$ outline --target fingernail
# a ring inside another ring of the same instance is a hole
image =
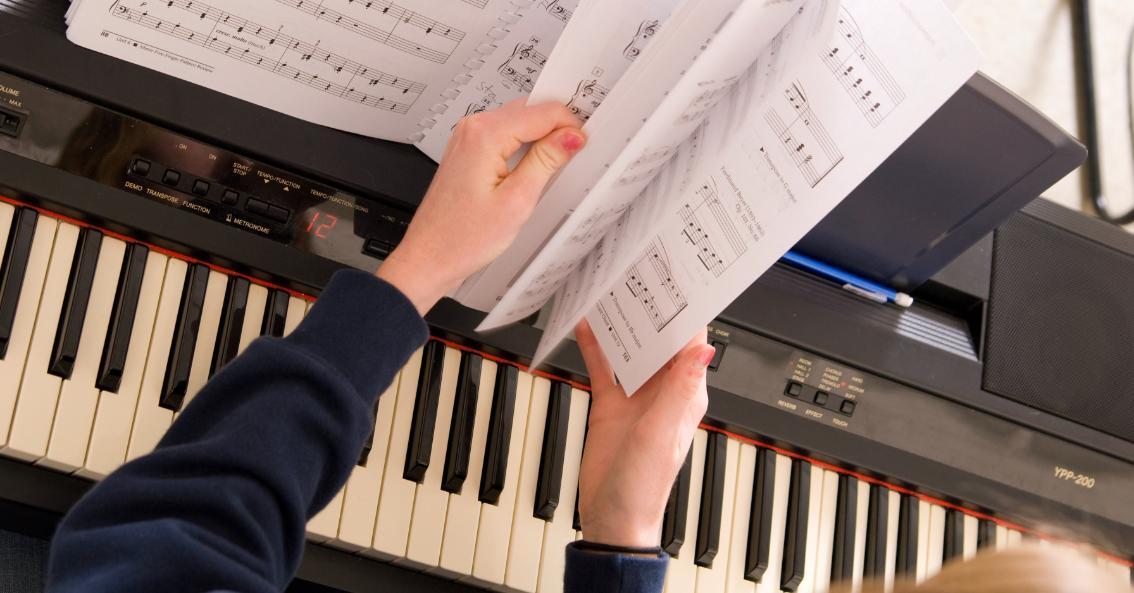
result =
[[[583,136],[577,132],[569,131],[563,134],[561,138],[561,144],[564,149],[571,153],[577,152],[583,147],[585,140]]]
[[[706,345],[705,349],[703,350],[698,359],[701,365],[702,366],[707,367],[712,361],[715,355],[715,348]]]

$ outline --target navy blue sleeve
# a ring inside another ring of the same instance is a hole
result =
[[[394,287],[368,274],[349,270],[337,274],[297,330],[284,339],[260,338],[209,382],[173,424],[154,452],[123,466],[92,489],[63,520],[53,540],[48,573],[48,591],[65,592],[235,591],[249,593],[281,591],[295,574],[302,555],[306,521],[328,503],[346,481],[371,428],[374,403],[412,353],[425,342],[428,329],[410,302]],[[566,592],[629,593],[659,591],[665,562],[576,550],[567,552]]]

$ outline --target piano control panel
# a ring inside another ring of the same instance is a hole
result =
[[[412,214],[395,206],[393,199],[364,198],[108,109],[0,72],[0,150],[14,153],[150,200],[347,265],[372,272],[403,236]]]

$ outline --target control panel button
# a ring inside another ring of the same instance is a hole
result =
[[[239,194],[237,191],[230,189],[225,189],[222,195],[221,201],[225,204],[230,205],[234,205],[238,202]]]
[[[789,396],[798,398],[802,392],[803,386],[799,383],[792,381],[787,384],[784,393]]]
[[[192,192],[197,195],[202,196],[206,196],[208,193],[211,185],[207,182],[202,180],[195,180],[192,187]]]
[[[856,407],[856,402],[849,400],[844,400],[839,409],[840,413],[849,416],[853,415],[854,411]]]
[[[388,256],[390,252],[394,249],[394,245],[388,242],[376,239],[368,239],[365,243],[363,249],[363,253],[378,258],[384,258]]]
[[[174,186],[178,185],[180,181],[181,175],[178,171],[171,169],[167,169],[163,175],[162,182],[167,185]]]
[[[710,343],[715,349],[714,355],[707,368],[711,371],[716,371],[719,369],[727,344],[727,343],[715,340],[711,340]]]
[[[245,209],[251,213],[267,217],[269,209],[269,204],[261,200],[253,198],[249,198],[246,204]]]
[[[131,166],[131,172],[136,175],[145,176],[149,174],[151,167],[151,162],[147,160],[138,158],[134,160]]]
[[[269,204],[268,207],[267,214],[268,218],[275,220],[282,223],[287,221],[290,216],[290,210],[285,208]]]
[[[815,404],[822,406],[826,405],[829,399],[829,393],[822,391],[817,391],[814,396],[813,400]]]

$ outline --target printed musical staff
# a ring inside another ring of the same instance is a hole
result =
[[[465,3],[475,7],[483,10],[487,6],[488,0],[461,0]]]
[[[512,54],[498,69],[505,82],[516,86],[524,93],[531,93],[542,70],[547,61],[547,57],[536,49],[541,41],[533,36],[527,43],[520,43],[516,45]]]
[[[774,104],[765,115],[765,119],[783,147],[787,151],[795,165],[811,187],[817,186],[844,158],[839,148],[810,107],[805,93],[800,83],[795,82],[783,92],[780,110]],[[785,116],[780,114],[781,109],[789,113]]]
[[[116,0],[110,10],[114,16],[146,27],[180,40],[328,94],[369,107],[399,114],[407,114],[426,89],[426,85],[374,69],[323,49],[318,46],[200,2],[188,0],[168,0],[153,3],[139,0]],[[182,18],[182,12],[189,13],[188,25]]]
[[[603,301],[599,301],[596,305],[597,311],[603,322],[604,328],[614,342],[616,347],[619,352],[621,357],[625,362],[629,362],[632,358],[623,339],[615,326],[613,317],[608,312]],[[609,295],[614,296],[613,292]]]
[[[680,119],[684,122],[690,122],[702,120],[717,103],[732,91],[738,79],[734,76],[723,80],[706,82],[701,84],[702,92],[694,98],[686,108]]]
[[[906,97],[903,90],[880,59],[865,40],[859,27],[850,13],[843,7],[835,25],[837,30],[832,43],[822,54],[822,59],[871,126],[876,128]]]
[[[565,23],[569,21],[574,12],[573,8],[569,8],[560,0],[544,0],[543,4],[549,14]]]
[[[570,111],[585,121],[589,119],[605,99],[610,92],[609,88],[599,84],[596,79],[581,81],[567,106]]]
[[[659,240],[655,239],[648,246],[642,256],[627,270],[624,282],[629,292],[635,297],[650,319],[655,329],[659,333],[688,306],[688,301],[673,278],[668,254]]]
[[[675,149],[671,146],[648,149],[628,166],[615,184],[625,186],[653,179],[670,160],[675,153]]]
[[[686,202],[680,210],[680,215],[683,221],[682,234],[688,245],[695,250],[698,259],[707,272],[719,277],[748,250],[748,244],[738,230],[733,218],[721,203],[715,178],[711,178],[694,192],[700,201],[694,205]]]
[[[623,55],[628,59],[632,61],[638,57],[657,32],[660,27],[660,21],[657,19],[649,19],[644,21],[640,24],[634,37],[624,50]]]
[[[356,12],[356,16],[327,8],[328,1],[317,2],[312,0],[274,0],[279,3],[377,42],[422,59],[438,63],[446,63],[466,36],[466,32],[385,0],[337,0],[344,10]],[[368,20],[377,18],[373,23]]]

